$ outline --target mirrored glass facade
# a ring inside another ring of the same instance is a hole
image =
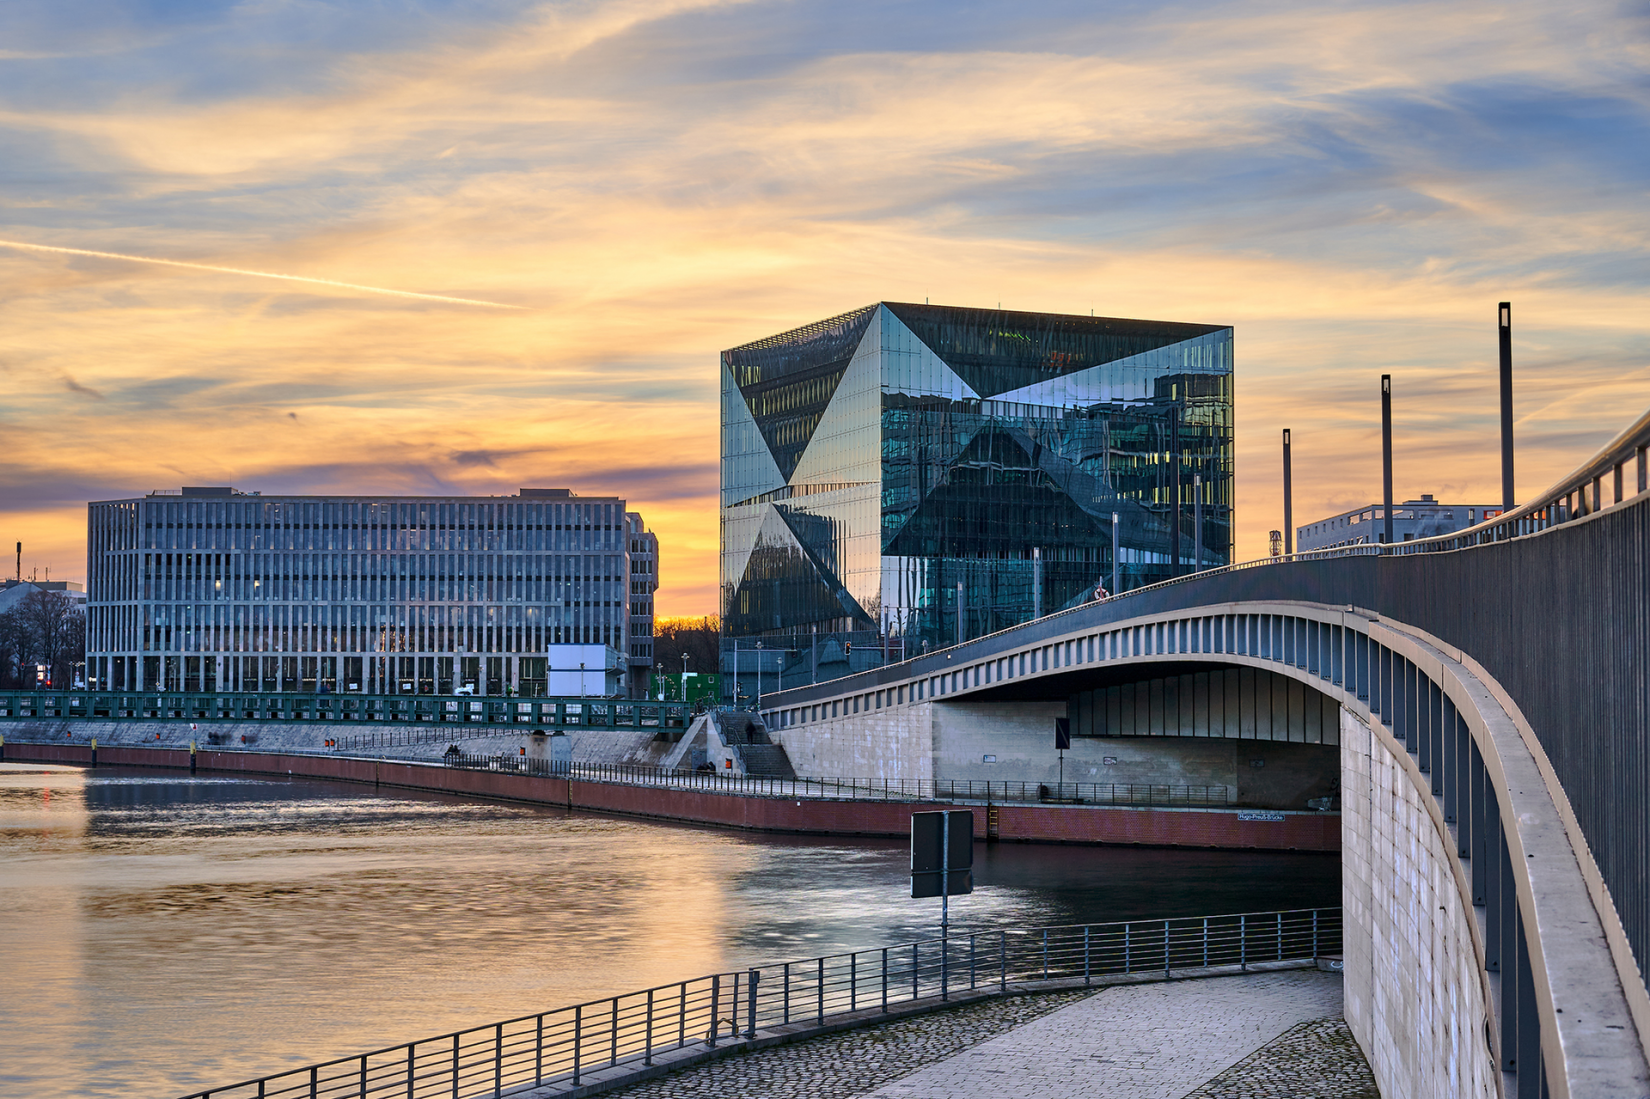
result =
[[[880,303],[722,353],[722,603],[725,669],[754,681],[758,662],[771,687],[833,675],[981,635],[1090,598],[1115,575],[1122,591],[1190,571],[1231,561],[1233,336],[1231,327],[890,303]],[[1201,498],[1202,531],[1193,528]]]

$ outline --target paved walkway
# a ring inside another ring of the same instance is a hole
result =
[[[1373,1079],[1341,1017],[1341,977],[1312,970],[1289,971],[1008,998],[727,1058],[610,1093],[628,1099],[1031,1099],[1379,1099]]]

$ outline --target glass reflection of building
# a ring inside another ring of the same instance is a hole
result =
[[[724,667],[754,680],[759,641],[764,676],[782,672],[785,685],[855,670],[1003,628],[1088,599],[1113,580],[1114,513],[1118,586],[1126,590],[1192,570],[1200,545],[1202,568],[1229,563],[1232,544],[1233,331],[1230,327],[892,303],[881,303],[726,351],[722,354],[722,596]],[[1197,492],[1201,495],[1202,537],[1193,529]]]

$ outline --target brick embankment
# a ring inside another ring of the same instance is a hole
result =
[[[945,808],[946,804],[829,797],[780,797],[521,774],[512,772],[450,768],[431,762],[328,754],[201,748],[194,758],[199,771],[292,776],[361,783],[769,832],[907,838],[912,813]],[[1259,816],[1235,810],[1032,805],[1009,803],[995,806],[995,838],[1012,842],[1147,845],[1332,852],[1340,850],[1340,814],[1289,812]],[[17,742],[0,726],[6,760],[91,764],[92,750],[88,737],[53,743]],[[97,751],[98,765],[188,768],[191,756],[187,747],[100,746]],[[981,805],[966,805],[975,810],[976,836],[987,839],[987,813]]]

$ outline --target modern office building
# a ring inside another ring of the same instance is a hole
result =
[[[375,497],[265,496],[222,488],[187,488],[134,499],[91,503],[88,524],[88,674],[105,690],[139,690],[448,693],[466,686],[487,695],[545,693],[552,645],[604,646],[624,670],[620,690],[644,690],[651,656],[651,592],[657,584],[657,542],[620,498],[578,496],[565,489],[522,489],[517,497]],[[646,656],[632,642],[638,634],[648,637]],[[649,563],[650,571],[633,575],[632,561]]]
[[[1424,494],[1418,499],[1396,504],[1393,509],[1393,541],[1398,542],[1453,533],[1501,514],[1504,509],[1499,505],[1441,504],[1430,494]],[[1385,508],[1382,503],[1355,509],[1296,528],[1296,550],[1304,551],[1383,541],[1384,536]]]
[[[644,692],[649,679],[648,671],[654,664],[654,595],[658,587],[659,547],[656,535],[647,530],[641,514],[627,511],[626,518],[629,546],[629,639],[626,664],[631,670],[629,678],[631,688]]]
[[[724,668],[753,686],[756,670],[790,684],[817,675],[823,659],[836,674],[983,634],[1093,597],[1097,586],[1130,588],[1231,560],[1233,335],[1231,327],[882,302],[726,351],[721,355],[721,577]]]

